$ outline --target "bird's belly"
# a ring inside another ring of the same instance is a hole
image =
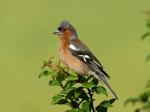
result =
[[[79,74],[82,74],[87,75],[89,70],[88,66],[84,63],[75,57],[70,53],[64,54],[65,53],[61,53],[60,56],[61,59],[64,64],[68,67],[74,71]]]

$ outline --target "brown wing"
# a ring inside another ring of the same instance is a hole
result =
[[[107,78],[111,78],[110,77],[103,69],[103,67],[96,57],[94,56],[87,46],[85,46],[82,42],[78,40],[78,42],[76,41],[71,42],[70,45],[74,46],[74,49],[70,48],[69,48],[72,54],[80,60],[88,65],[91,70],[99,73],[107,77]],[[79,45],[78,43],[80,43],[80,47]]]

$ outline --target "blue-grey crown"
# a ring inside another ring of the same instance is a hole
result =
[[[60,23],[59,27],[72,29],[73,27],[68,21],[64,20]]]
[[[72,30],[72,33],[73,35],[72,34],[73,38],[72,36],[73,39],[78,38],[75,28],[68,22],[68,21],[64,20],[59,24],[58,28],[66,28]]]

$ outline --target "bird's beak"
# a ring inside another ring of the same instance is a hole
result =
[[[61,35],[61,32],[58,30],[57,30],[52,33],[56,35]]]

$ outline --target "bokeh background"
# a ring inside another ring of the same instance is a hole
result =
[[[58,57],[58,38],[51,34],[56,28],[60,21],[65,19],[70,21],[74,26],[77,29],[80,39],[86,43],[100,60],[108,73],[111,75],[111,84],[118,95],[119,99],[109,111],[110,112],[132,112],[133,109],[131,105],[124,107],[123,103],[127,98],[138,95],[143,89],[145,83],[149,78],[150,69],[149,68],[150,64],[145,62],[145,56],[147,55],[149,48],[148,43],[140,40],[141,35],[147,30],[145,26],[145,16],[141,12],[150,8],[150,0],[75,0],[1,0],[0,3],[0,112],[63,112],[69,107],[63,106],[55,106],[51,105],[51,96],[57,93],[58,89],[48,86],[48,78],[39,79],[38,74],[42,71],[40,67],[42,66],[44,60],[45,60],[52,56],[54,57]],[[97,101],[102,101],[101,96],[96,96]]]

